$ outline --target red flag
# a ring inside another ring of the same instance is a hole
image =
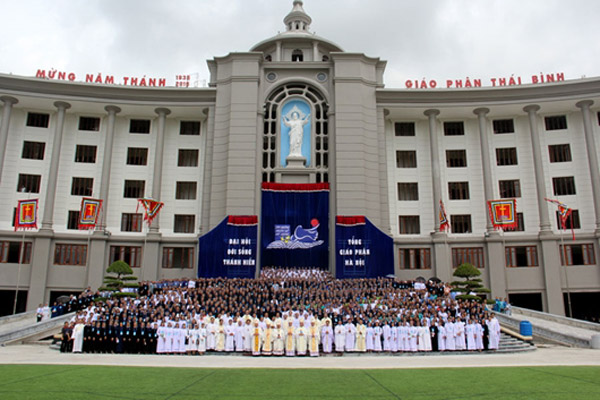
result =
[[[37,221],[38,203],[38,199],[31,199],[29,200],[19,200],[15,217],[15,222],[14,227],[15,231],[19,229],[37,229]]]
[[[97,223],[97,219],[102,205],[102,200],[98,199],[88,198],[83,198],[81,205],[78,227],[80,230],[85,229],[94,229]]]
[[[450,229],[450,225],[445,209],[443,202],[440,199],[439,208],[439,227],[440,231],[446,231]]]
[[[516,213],[516,199],[503,199],[501,200],[492,200],[488,201],[488,208],[492,224],[496,229],[513,228],[511,229],[517,228],[518,224]]]
[[[145,211],[144,215],[144,219],[147,223],[149,227],[153,220],[153,219],[157,217],[159,212],[164,205],[164,203],[148,198],[138,199],[138,208],[140,204]]]
[[[556,204],[558,209],[560,225],[560,229],[567,230],[567,220],[571,217],[572,213],[572,209],[567,206],[567,205],[563,203],[558,200],[553,199],[545,198],[546,201]],[[571,219],[571,227],[572,237],[575,241],[575,236],[573,226],[573,222]]]

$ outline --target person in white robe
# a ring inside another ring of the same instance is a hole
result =
[[[252,335],[253,331],[252,320],[250,319],[245,319],[244,332],[244,345],[243,347],[245,352],[251,352],[252,350]]]
[[[372,322],[369,321],[366,328],[366,351],[369,352],[373,352],[374,350],[374,330]]]
[[[395,353],[403,350],[400,350],[401,342],[401,332],[402,328],[400,324],[398,322],[394,322],[391,324],[390,331],[391,338],[390,343],[390,352]]]
[[[319,357],[319,347],[321,339],[321,333],[316,320],[312,319],[308,328],[308,345],[309,355],[313,357]]]
[[[467,343],[467,350],[472,351],[476,350],[476,336],[477,334],[476,327],[473,322],[473,319],[470,319],[468,324],[467,324],[465,328],[465,332]]]
[[[478,351],[482,351],[484,349],[483,338],[484,331],[483,326],[482,326],[480,321],[479,321],[475,323],[476,331],[476,348]]]
[[[409,351],[414,352],[418,351],[418,340],[419,330],[417,326],[416,327],[414,321],[411,321],[410,325],[408,329],[409,339]]]
[[[355,350],[358,352],[367,352],[366,343],[367,328],[364,324],[362,320],[359,320],[356,326],[356,333]]]
[[[442,352],[446,350],[446,331],[444,326],[442,322],[438,320],[437,323],[437,330],[438,328],[437,337],[438,351]]]
[[[242,318],[238,318],[235,327],[235,351],[238,352],[243,352],[244,350],[244,338],[245,328],[243,324]]]
[[[226,351],[225,350],[225,343],[226,335],[224,321],[223,319],[219,319],[219,320],[218,324],[216,328],[215,341],[215,351],[220,352]]]
[[[268,318],[265,322],[265,327],[263,330],[263,334],[262,355],[273,355],[273,331],[274,329],[271,321]]]
[[[420,324],[417,324],[417,351],[424,351],[426,350],[425,345],[426,336],[429,336],[429,331],[427,327]]]
[[[334,335],[335,351],[341,353],[343,353],[345,349],[344,350],[345,344],[345,327],[341,322],[339,319],[335,327],[334,331]]]
[[[333,329],[331,325],[331,320],[328,318],[324,320],[324,324],[321,328],[321,337],[322,349],[324,353],[332,353],[332,346],[334,339],[334,333]]]
[[[166,327],[165,330],[165,353],[169,354],[173,353],[173,333],[174,335],[173,328],[173,324],[172,322],[168,322]]]
[[[452,317],[449,317],[448,320],[445,325],[446,340],[445,349],[449,351],[453,351],[456,350],[455,339],[455,325]]]
[[[165,353],[166,332],[165,331],[166,327],[164,321],[162,321],[160,326],[157,329],[156,336],[157,334],[157,348],[156,352],[159,354]]]
[[[207,350],[214,350],[216,345],[216,341],[217,325],[215,322],[215,318],[214,317],[210,317],[209,323],[207,325]]]
[[[232,352],[236,349],[234,345],[235,341],[236,328],[233,324],[233,320],[231,318],[228,325],[225,328],[225,337],[226,335],[225,344],[225,351],[228,352]]]
[[[205,323],[202,321],[200,324],[198,335],[198,353],[202,355],[206,352],[207,348],[207,331]]]
[[[296,328],[295,337],[296,335],[296,355],[306,355],[307,351],[308,343],[308,329],[304,325],[304,318],[300,319],[298,328]]]
[[[188,329],[187,338],[187,345],[186,347],[188,354],[197,354],[198,350],[198,341],[199,331],[197,323],[194,319],[191,325],[192,326]]]
[[[487,322],[488,330],[488,349],[492,350],[496,350],[499,348],[500,336],[501,332],[500,325],[496,317],[492,316]]]
[[[373,351],[377,352],[381,352],[382,350],[382,341],[381,343],[382,329],[379,320],[377,320],[374,327],[373,328]]]
[[[456,341],[456,350],[466,350],[465,324],[462,320],[458,319],[455,323],[456,338],[455,343]]]
[[[284,348],[285,334],[282,328],[282,324],[281,319],[278,319],[276,323],[275,327],[272,331],[273,341],[273,355],[280,356],[284,354]]]
[[[356,328],[354,324],[353,325],[352,320],[350,320],[344,325],[345,333],[345,343],[344,347],[346,352],[354,352],[356,349]]]
[[[389,321],[386,321],[382,328],[383,342],[383,351],[388,352],[392,351],[391,350],[391,340],[392,338],[391,333],[391,329],[392,329],[388,322]]]
[[[73,347],[72,352],[75,353],[81,353],[82,351],[83,344],[84,338],[84,331],[85,325],[82,320],[78,320],[73,329]]]

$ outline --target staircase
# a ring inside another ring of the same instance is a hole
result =
[[[499,353],[512,353],[521,352],[536,351],[536,346],[532,343],[527,342],[511,336],[505,333],[501,333],[499,348],[496,352]]]

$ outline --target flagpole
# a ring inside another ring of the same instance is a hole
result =
[[[569,317],[573,318],[570,291],[568,277],[568,272],[567,270],[568,266],[566,249],[564,243],[563,231],[561,230],[560,229],[560,234],[561,244],[563,255],[563,261],[564,265],[563,266],[565,273],[565,281],[567,293],[567,300],[569,313]]]
[[[19,257],[18,264],[18,271],[16,287],[14,303],[13,311],[13,315],[16,314],[18,297],[18,294],[20,286],[21,267],[23,262],[23,260],[25,253],[24,244],[25,246],[25,229],[23,232]],[[24,186],[20,192],[25,193],[25,187]],[[30,198],[31,192],[28,192],[28,201]],[[20,211],[17,209],[17,213]]]

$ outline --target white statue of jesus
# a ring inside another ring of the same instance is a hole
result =
[[[295,106],[287,115],[283,116],[284,125],[290,128],[289,132],[290,148],[288,157],[302,157],[302,146],[304,125],[308,123],[311,115],[309,114],[302,118],[298,109]]]

